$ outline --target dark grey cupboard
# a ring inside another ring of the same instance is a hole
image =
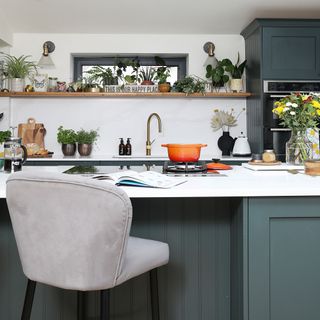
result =
[[[247,63],[246,76],[246,90],[252,92],[252,96],[247,98],[247,133],[251,146],[252,152],[257,153],[261,152],[266,148],[270,148],[269,141],[266,137],[270,132],[266,120],[272,111],[267,108],[267,96],[264,92],[264,80],[277,80],[320,81],[320,19],[309,20],[305,19],[256,19],[245,28],[241,33],[245,40],[245,47]]]

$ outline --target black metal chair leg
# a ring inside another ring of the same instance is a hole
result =
[[[77,291],[77,320],[84,320],[85,318],[85,296],[86,292],[82,291]]]
[[[150,286],[151,300],[151,304],[152,320],[158,320],[160,319],[159,314],[159,301],[158,288],[157,269],[154,269],[150,271]]]
[[[27,287],[25,295],[24,304],[22,313],[21,320],[30,320],[34,295],[36,287],[36,282],[29,279],[28,280]]]
[[[100,293],[100,320],[110,320],[110,290],[108,289],[104,290],[101,290]]]

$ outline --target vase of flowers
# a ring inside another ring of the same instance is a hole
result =
[[[230,135],[230,127],[233,127],[237,125],[237,120],[239,116],[245,109],[241,110],[237,117],[234,114],[234,108],[230,112],[226,111],[221,111],[215,108],[214,113],[211,119],[211,128],[215,131],[222,129],[223,132],[221,137],[218,140],[218,146],[221,151],[223,156],[230,156],[233,149],[234,143],[234,139]]]
[[[299,165],[303,164],[305,160],[312,158],[312,145],[307,136],[307,129],[310,128],[314,129],[318,125],[320,114],[320,99],[318,95],[311,93],[309,94],[293,93],[277,101],[273,110],[273,113],[277,115],[281,121],[281,124],[286,127],[291,129],[291,137],[286,144],[286,164]]]

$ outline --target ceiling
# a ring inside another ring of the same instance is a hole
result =
[[[150,0],[59,0],[0,0],[0,11],[5,18],[10,29],[15,33],[123,33],[182,34],[239,34],[244,27],[255,18],[320,18],[320,7],[319,0],[267,0],[235,0],[231,1],[209,0],[186,1],[182,0],[164,0],[158,1]]]

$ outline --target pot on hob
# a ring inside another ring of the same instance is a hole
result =
[[[207,146],[207,144],[163,144],[160,146],[167,147],[168,151],[168,156],[171,161],[176,162],[196,162],[199,160],[200,156],[201,148]]]

